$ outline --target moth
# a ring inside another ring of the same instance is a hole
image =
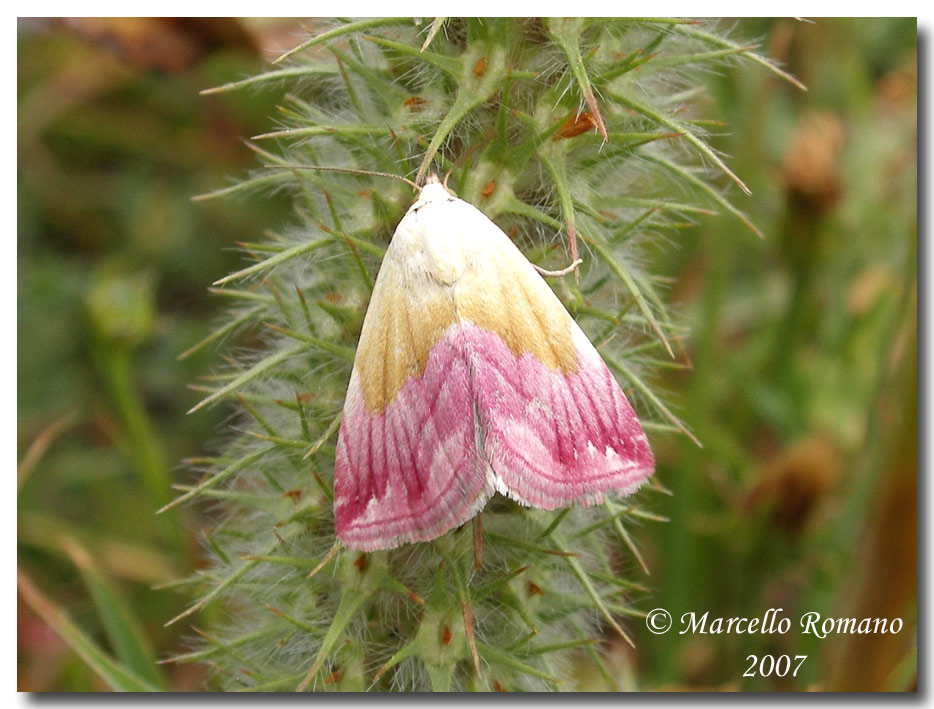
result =
[[[604,493],[631,494],[654,473],[654,456],[636,414],[598,352],[539,273],[501,229],[474,206],[455,197],[432,175],[397,227],[380,268],[364,320],[344,406],[336,453],[334,501],[337,535],[343,546],[368,552],[433,539],[473,518],[496,491],[524,505],[548,510],[602,502]]]

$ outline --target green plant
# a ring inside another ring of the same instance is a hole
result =
[[[645,590],[629,578],[629,552],[642,563],[628,528],[656,516],[631,499],[557,512],[534,511],[496,497],[483,512],[483,564],[475,564],[471,529],[455,530],[432,542],[367,555],[342,549],[334,542],[331,479],[335,436],[359,330],[382,253],[414,195],[400,183],[347,173],[302,171],[308,165],[382,171],[423,180],[430,171],[450,174],[450,185],[513,236],[533,263],[559,269],[581,253],[586,261],[578,273],[552,285],[617,374],[650,433],[690,435],[647,376],[658,367],[681,366],[673,359],[681,331],[665,307],[660,282],[644,264],[663,233],[677,232],[711,209],[680,198],[686,192],[756,228],[722,196],[716,182],[722,174],[746,190],[704,138],[716,122],[694,117],[701,70],[732,59],[745,58],[786,76],[749,46],[729,40],[714,24],[678,20],[496,19],[439,19],[423,25],[408,18],[336,22],[279,59],[283,67],[215,90],[289,84],[281,111],[282,127],[250,143],[265,167],[251,177],[210,197],[244,198],[248,193],[288,190],[294,195],[295,221],[292,231],[242,246],[255,263],[216,282],[214,292],[232,301],[232,317],[197,345],[203,347],[236,335],[254,340],[203,387],[205,397],[193,410],[230,398],[238,401],[238,421],[217,455],[195,462],[203,477],[167,507],[197,498],[214,502],[218,524],[203,533],[212,566],[190,581],[201,595],[176,621],[212,604],[218,607],[195,649],[175,659],[210,663],[218,686],[228,689],[549,689],[574,687],[568,663],[579,657],[597,667],[607,687],[621,688],[599,647],[605,629],[626,637],[621,618],[640,614],[630,597]]]

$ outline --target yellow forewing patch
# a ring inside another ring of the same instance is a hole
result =
[[[394,398],[409,377],[421,375],[426,365],[430,351],[456,319],[452,291],[441,288],[426,288],[420,293],[415,293],[399,278],[404,274],[391,263],[384,262],[377,285],[373,293],[357,350],[354,366],[357,371],[366,406],[371,412],[381,412]]]
[[[571,317],[556,297],[526,261],[521,269],[508,262],[499,264],[495,272],[468,271],[456,288],[457,311],[461,318],[498,335],[517,358],[527,351],[552,370],[561,370],[566,373],[577,371],[577,354],[571,336]]]
[[[380,270],[363,327],[354,364],[368,411],[378,413],[391,403],[407,380],[423,374],[430,352],[455,322],[468,322],[498,335],[516,357],[529,353],[551,369],[569,373],[577,371],[577,352],[572,339],[572,319],[560,301],[506,235],[479,211],[461,200],[432,199],[427,187],[398,228]],[[420,222],[415,216],[416,207],[450,213],[450,220],[437,219],[439,212],[424,212]],[[451,224],[443,233],[438,233],[437,222]]]

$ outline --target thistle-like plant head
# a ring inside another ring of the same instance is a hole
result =
[[[525,690],[575,688],[573,662],[593,663],[609,688],[620,688],[602,650],[608,633],[626,637],[625,618],[637,615],[645,578],[633,528],[657,517],[659,484],[634,498],[608,499],[601,506],[549,512],[525,508],[501,496],[490,501],[482,516],[483,564],[475,559],[474,531],[469,524],[431,541],[368,554],[340,548],[334,537],[333,482],[335,439],[361,324],[381,259],[394,229],[413,199],[411,185],[353,171],[387,172],[423,184],[433,173],[496,222],[536,265],[555,271],[582,258],[578,271],[551,284],[628,394],[650,436],[690,435],[649,377],[659,364],[678,364],[680,328],[666,308],[661,280],[651,269],[646,250],[715,210],[755,228],[721,192],[728,184],[746,188],[706,140],[712,122],[694,113],[705,70],[733,60],[761,65],[793,81],[749,46],[726,37],[713,23],[677,20],[539,19],[440,19],[430,23],[394,18],[326,23],[264,74],[211,90],[283,87],[278,128],[251,141],[262,168],[245,180],[208,196],[244,200],[276,189],[294,195],[292,229],[241,246],[253,263],[215,283],[213,292],[231,302],[230,318],[198,345],[240,340],[254,343],[250,351],[236,350],[203,387],[201,406],[233,402],[238,412],[231,436],[198,466],[199,478],[174,502],[209,501],[217,524],[202,533],[212,564],[191,582],[199,599],[175,620],[210,610],[194,649],[176,659],[210,664],[216,687],[252,690],[475,689]]]

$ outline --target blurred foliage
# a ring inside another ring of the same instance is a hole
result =
[[[683,417],[704,444],[703,450],[673,439],[660,455],[659,477],[676,493],[667,512],[671,519],[648,551],[656,591],[651,604],[666,607],[676,619],[690,611],[718,616],[758,617],[775,606],[795,623],[789,635],[641,636],[639,672],[650,673],[655,683],[754,690],[824,688],[843,660],[834,642],[800,634],[796,620],[807,610],[837,617],[850,609],[846,601],[858,578],[874,579],[880,591],[906,581],[900,603],[863,607],[863,615],[904,618],[906,626],[891,657],[875,656],[877,684],[849,683],[848,688],[905,689],[914,680],[911,672],[890,686],[891,672],[915,651],[916,525],[904,525],[902,538],[890,539],[889,553],[902,561],[891,570],[903,578],[880,579],[874,564],[859,561],[862,550],[874,544],[867,524],[888,485],[902,485],[907,516],[916,501],[915,469],[906,469],[896,482],[883,476],[896,444],[912,448],[916,439],[914,381],[904,373],[913,370],[917,296],[916,27],[910,20],[749,21],[768,39],[768,55],[781,62],[809,88],[803,94],[768,78],[737,72],[718,77],[712,92],[726,126],[718,144],[753,191],[748,204],[738,203],[763,230],[765,239],[753,241],[727,220],[715,218],[693,232],[697,240],[662,255],[675,282],[671,295],[692,327],[686,349],[694,370],[668,383],[678,394]],[[747,653],[808,654],[808,659],[795,680],[741,678]],[[910,441],[897,442],[903,416],[908,415]]]
[[[850,19],[817,21],[743,20],[743,35],[763,37],[762,53],[780,61],[810,89],[805,93],[762,72],[728,72],[713,78],[707,99],[724,124],[714,142],[754,195],[737,203],[765,234],[760,240],[722,214],[686,231],[679,249],[659,248],[654,269],[671,277],[670,299],[692,330],[682,349],[691,371],[673,371],[663,384],[704,447],[674,438],[658,438],[658,477],[675,495],[652,505],[671,522],[637,531],[651,573],[644,608],[758,618],[772,606],[794,621],[804,612],[904,618],[905,630],[881,643],[874,638],[751,635],[655,636],[633,621],[637,650],[619,648],[614,667],[636,688],[805,689],[907,689],[916,681],[916,562],[917,32],[915,20]],[[255,163],[239,140],[269,129],[274,100],[257,90],[199,97],[200,90],[257,73],[277,49],[294,45],[297,22],[250,20],[21,20],[18,33],[18,313],[17,338],[19,609],[19,689],[77,691],[121,687],[198,689],[201,679],[191,666],[158,668],[152,661],[179,651],[184,628],[163,626],[185,603],[171,582],[199,567],[197,509],[159,519],[152,514],[185,476],[180,460],[202,454],[224,425],[222,409],[184,416],[199,396],[185,388],[211,370],[212,352],[176,359],[206,334],[223,299],[206,297],[205,286],[242,263],[231,246],[278,227],[287,211],[274,193],[252,201],[192,203],[191,196],[216,188]],[[741,678],[747,653],[808,654],[798,678]]]
[[[197,520],[154,516],[153,511],[173,496],[169,485],[181,478],[183,457],[201,454],[221,426],[222,410],[191,418],[184,413],[199,397],[185,388],[209,370],[208,357],[175,358],[202,337],[220,304],[205,297],[205,285],[238,264],[233,245],[277,224],[283,211],[275,195],[255,204],[201,205],[190,199],[250,166],[252,157],[240,141],[264,128],[275,106],[259,92],[237,97],[198,96],[201,89],[260,70],[264,59],[257,48],[287,42],[294,24],[204,20],[21,20],[18,35],[18,317],[19,563],[34,584],[57,602],[89,636],[123,660],[121,630],[136,624],[160,658],[180,644],[179,630],[161,627],[180,604],[180,596],[156,588],[197,567],[196,546],[189,537]],[[46,632],[28,605],[20,604],[20,689],[88,690],[105,687]],[[198,689],[197,676],[175,676],[169,683],[175,689]],[[112,622],[118,605],[134,617],[131,623]],[[96,561],[93,577],[75,555]]]

